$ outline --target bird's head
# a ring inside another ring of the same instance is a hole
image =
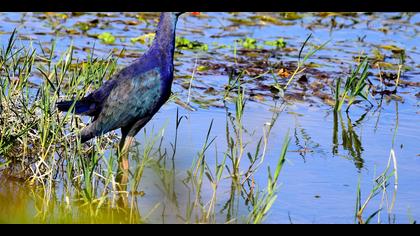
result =
[[[186,12],[173,12],[174,15],[178,17]]]
[[[181,15],[187,12],[174,12],[172,13],[176,15],[175,16],[179,17]],[[200,12],[190,12],[190,14],[195,16],[200,15]]]

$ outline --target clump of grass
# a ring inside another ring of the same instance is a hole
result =
[[[17,47],[16,32],[12,32],[7,48],[0,51],[0,99],[1,103],[0,124],[0,159],[9,165],[3,170],[3,174],[17,177],[36,185],[40,185],[44,191],[44,206],[40,210],[44,216],[48,213],[56,180],[64,181],[64,185],[78,193],[85,202],[97,204],[98,183],[110,184],[109,177],[114,176],[107,174],[107,178],[98,173],[98,167],[104,156],[104,150],[112,146],[110,136],[98,139],[95,146],[81,145],[77,135],[82,127],[81,117],[72,116],[71,112],[65,113],[56,112],[55,104],[61,96],[78,99],[90,90],[101,84],[113,71],[115,67],[115,60],[99,60],[91,58],[86,61],[79,63],[73,59],[73,49],[72,45],[60,58],[56,59],[54,42],[48,53],[36,51],[31,44],[27,47]]]
[[[247,151],[247,144],[244,140],[244,135],[252,133],[244,128],[243,119],[247,99],[241,83],[241,78],[245,72],[243,71],[235,78],[229,77],[229,87],[225,92],[225,101],[233,101],[235,109],[234,115],[228,111],[228,106],[226,106],[227,115],[226,128],[226,134],[227,148],[226,155],[231,164],[226,166],[229,176],[232,180],[230,194],[230,198],[223,207],[223,211],[226,210],[226,221],[230,222],[239,220],[234,217],[237,212],[240,202],[236,199],[239,194],[243,197],[246,205],[250,204],[251,210],[250,214],[244,222],[262,223],[269,211],[277,196],[277,184],[279,175],[283,165],[290,140],[288,133],[285,139],[279,161],[276,167],[276,172],[272,175],[270,170],[267,188],[263,191],[257,191],[258,187],[255,182],[254,175],[262,164],[265,158],[271,130],[278,118],[280,112],[274,112],[271,120],[264,125],[263,130],[263,136],[258,139],[252,138],[258,141],[254,151]],[[235,90],[235,97],[230,100],[230,93]],[[245,165],[246,169],[240,168]],[[278,110],[276,106],[273,110]]]
[[[371,190],[365,201],[362,204],[360,181],[359,182],[357,188],[356,208],[355,219],[357,219],[357,222],[361,224],[366,224],[370,223],[373,218],[378,214],[378,223],[380,223],[380,213],[383,209],[383,203],[385,198],[387,198],[387,187],[388,189],[390,179],[394,176],[394,194],[391,202],[387,210],[389,215],[391,213],[394,206],[396,193],[398,184],[398,177],[396,156],[393,147],[390,152],[389,160],[387,166],[383,172],[376,178],[375,177],[374,185]],[[363,218],[363,214],[368,205],[372,199],[376,196],[382,192],[382,196],[380,205],[379,209],[375,211],[371,214],[365,219]],[[391,164],[393,162],[393,168],[390,172]],[[387,200],[387,204],[389,204],[388,199]]]
[[[368,84],[368,72],[369,66],[368,59],[364,58],[358,65],[357,67],[353,69],[351,75],[347,78],[345,82],[344,88],[341,92],[341,77],[337,81],[335,91],[335,104],[334,111],[337,112],[341,111],[343,104],[347,99],[347,105],[346,112],[348,112],[349,108],[353,105],[357,98],[361,98],[366,101],[370,102],[368,98],[369,92],[367,88]]]
[[[267,187],[266,191],[261,194],[257,193],[253,198],[253,209],[249,216],[248,223],[261,223],[266,215],[267,215],[269,210],[275,201],[277,197],[276,193],[278,185],[278,179],[284,163],[285,161],[287,151],[290,141],[289,133],[287,133],[284,139],[279,159],[274,173],[272,174],[269,166],[268,169],[268,176],[269,174],[268,180]]]
[[[377,215],[378,217],[378,223],[381,223],[380,215],[385,201],[387,210],[389,223],[391,223],[391,215],[395,204],[397,191],[398,187],[398,170],[397,159],[394,148],[396,136],[398,129],[399,124],[398,109],[398,104],[396,101],[396,121],[392,141],[392,145],[389,156],[387,165],[383,172],[374,180],[374,184],[369,194],[366,199],[362,204],[361,196],[360,179],[357,188],[357,192],[355,214],[355,221],[361,224],[366,224],[370,223],[373,218]],[[382,189],[382,195],[380,203],[378,210],[375,211],[365,219],[363,218],[363,214],[368,205],[374,197],[381,193]],[[388,188],[390,184],[390,179],[394,176],[393,192],[392,197],[390,203],[388,197]]]

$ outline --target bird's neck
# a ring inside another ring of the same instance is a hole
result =
[[[166,12],[161,14],[159,23],[158,24],[156,33],[155,38],[152,45],[152,49],[156,51],[161,59],[165,62],[172,66],[173,62],[173,58],[175,46],[175,34],[177,19],[178,21],[176,14]]]

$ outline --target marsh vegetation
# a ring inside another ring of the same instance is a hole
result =
[[[182,17],[176,42],[175,78],[172,96],[150,123],[137,135],[136,144],[129,150],[130,170],[127,190],[118,187],[118,150],[119,132],[112,132],[85,144],[80,143],[79,132],[90,120],[86,117],[59,112],[55,105],[57,101],[80,98],[96,88],[145,50],[154,36],[156,13],[2,13],[0,65],[0,222],[73,223],[379,223],[415,223],[420,214],[418,210],[419,144],[419,53],[417,48],[420,14],[396,13],[205,13],[200,15]]]

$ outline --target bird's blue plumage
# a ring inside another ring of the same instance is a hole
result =
[[[138,59],[115,75],[109,80],[104,83],[101,87],[79,101],[75,104],[75,114],[94,116],[94,121],[82,130],[82,143],[92,138],[116,129],[121,128],[123,132],[137,133],[153,116],[168,99],[170,95],[173,76],[173,57],[175,45],[175,32],[177,20],[179,14],[175,13],[162,13],[160,19],[154,40],[150,49]],[[63,111],[67,111],[74,101],[65,101],[57,103],[57,108]]]

